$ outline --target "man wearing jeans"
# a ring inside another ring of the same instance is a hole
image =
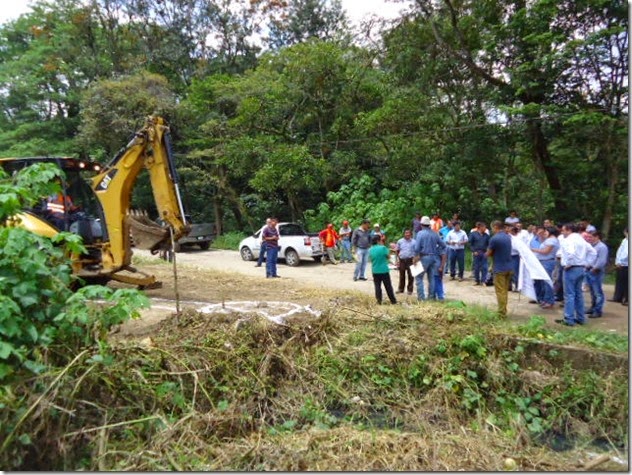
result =
[[[407,289],[409,295],[412,295],[414,282],[410,268],[412,264],[414,255],[415,242],[412,238],[412,231],[407,228],[404,232],[404,237],[398,240],[397,245],[397,254],[399,277],[398,289],[397,293],[403,293],[406,285],[406,277],[408,277],[408,284]]]
[[[371,243],[370,233],[369,229],[370,225],[370,221],[368,219],[364,219],[359,227],[355,229],[352,235],[352,249],[355,250],[357,263],[355,267],[353,281],[361,280],[366,281],[365,273],[368,259],[368,254]]]
[[[270,224],[263,229],[262,233],[263,241],[265,242],[267,255],[266,262],[266,278],[278,278],[277,269],[277,259],[279,247],[278,243],[279,237],[279,233],[276,226],[278,221],[276,218],[271,218]]]
[[[259,232],[260,244],[260,250],[258,259],[256,264],[255,267],[261,267],[266,254],[266,243],[263,239],[263,231],[266,227],[270,226],[271,221],[271,217],[266,219],[266,224],[261,228]]]
[[[414,263],[421,261],[424,271],[415,277],[417,288],[417,296],[419,301],[426,300],[423,281],[424,275],[428,275],[428,298],[432,298],[435,294],[435,272],[443,272],[446,260],[445,253],[446,245],[437,234],[430,229],[430,218],[427,216],[423,216],[420,222],[422,227],[415,239],[415,256],[413,260]],[[437,256],[441,256],[441,262],[438,261]]]
[[[475,285],[483,285],[487,278],[488,263],[486,253],[489,243],[490,237],[486,228],[486,223],[482,222],[477,222],[476,227],[470,234],[469,238],[470,248],[472,252],[473,269],[473,273],[475,281]]]
[[[341,263],[347,262],[352,263],[351,242],[352,229],[349,225],[349,221],[344,219],[343,224],[338,233],[341,239],[342,244],[342,248]]]
[[[561,263],[564,269],[564,319],[554,320],[558,323],[568,326],[582,325],[585,323],[584,306],[584,302],[582,290],[582,284],[584,279],[585,269],[591,265],[596,257],[596,252],[594,248],[584,240],[578,232],[578,228],[576,224],[572,223],[563,224],[562,233],[565,237],[561,243]]]
[[[599,231],[594,231],[590,233],[591,235],[592,245],[596,253],[596,257],[586,272],[586,280],[590,289],[592,305],[590,309],[586,311],[586,315],[590,318],[598,318],[602,317],[604,303],[603,282],[605,271],[608,261],[608,247],[601,240],[602,236]]]
[[[453,228],[447,235],[447,242],[449,258],[449,263],[451,280],[455,279],[457,265],[458,267],[458,280],[462,281],[463,279],[465,263],[465,245],[468,241],[467,233],[461,229],[461,225],[459,221],[453,221]]]
[[[493,268],[494,284],[498,306],[498,316],[503,319],[507,317],[507,311],[508,293],[513,272],[513,268],[511,256],[512,248],[512,242],[511,238],[504,230],[504,225],[497,220],[492,223],[492,229],[494,234],[490,240],[488,249],[486,253],[486,257],[492,257],[493,261]]]

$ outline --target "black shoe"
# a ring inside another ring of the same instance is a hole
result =
[[[585,311],[585,315],[591,315],[595,312],[594,311],[593,309],[589,309]]]
[[[602,316],[602,314],[592,313],[589,316],[588,314],[588,318],[601,318]]]
[[[396,292],[397,294],[401,294],[405,292],[402,290],[397,290]]]
[[[570,324],[565,321],[566,320],[560,319],[556,319],[555,322],[556,323],[566,326],[575,326],[572,324]]]
[[[529,300],[529,303],[532,304],[536,304],[539,303],[535,300]]]
[[[609,302],[613,302],[622,303],[622,301],[621,300],[611,299],[606,300]]]
[[[261,264],[256,264],[255,267],[261,267]]]
[[[356,281],[359,279],[356,277],[354,277],[353,280]]]
[[[359,280],[365,281],[369,280],[367,278],[363,277],[359,277]]]

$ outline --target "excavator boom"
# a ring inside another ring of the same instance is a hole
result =
[[[135,133],[134,137],[101,172],[92,179],[92,185],[103,211],[109,244],[103,251],[102,263],[105,271],[114,272],[131,264],[131,252],[130,231],[136,247],[155,251],[169,245],[171,237],[168,228],[162,227],[146,218],[130,216],[132,190],[139,174],[144,167],[148,170],[151,186],[159,216],[172,228],[174,241],[185,235],[189,232],[178,187],[178,178],[172,154],[169,130],[162,117],[148,117],[144,127]]]

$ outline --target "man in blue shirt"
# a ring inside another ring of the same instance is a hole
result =
[[[415,277],[418,301],[426,300],[423,279],[424,275],[428,275],[428,298],[434,298],[435,272],[443,272],[446,259],[445,249],[447,245],[441,239],[438,234],[430,229],[430,217],[424,216],[420,219],[421,229],[417,234],[415,241],[415,256],[412,262],[416,263],[421,260],[424,271]],[[441,262],[437,259],[441,255]]]
[[[475,230],[470,233],[469,240],[470,248],[472,252],[473,270],[475,285],[483,285],[487,278],[488,266],[486,252],[489,245],[490,237],[486,228],[486,223],[477,221]]]
[[[492,257],[493,261],[494,284],[498,305],[498,316],[503,319],[507,317],[507,309],[508,295],[511,279],[513,272],[513,266],[511,257],[512,243],[511,238],[504,230],[504,226],[500,221],[496,220],[491,224],[494,234],[490,240],[488,249],[486,253],[487,257]]]

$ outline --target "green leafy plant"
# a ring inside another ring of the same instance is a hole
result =
[[[88,286],[73,294],[72,288],[76,282],[68,255],[85,251],[80,236],[69,233],[59,233],[50,240],[20,227],[16,216],[23,208],[33,204],[42,196],[50,193],[59,187],[53,181],[62,172],[52,164],[40,164],[25,169],[10,177],[0,170],[0,221],[9,225],[0,227],[0,381],[23,367],[33,372],[40,372],[45,369],[43,351],[55,344],[71,348],[94,344],[102,340],[109,329],[136,315],[137,308],[147,305],[147,299],[135,290],[114,290],[99,286]],[[103,304],[91,303],[101,299]]]

